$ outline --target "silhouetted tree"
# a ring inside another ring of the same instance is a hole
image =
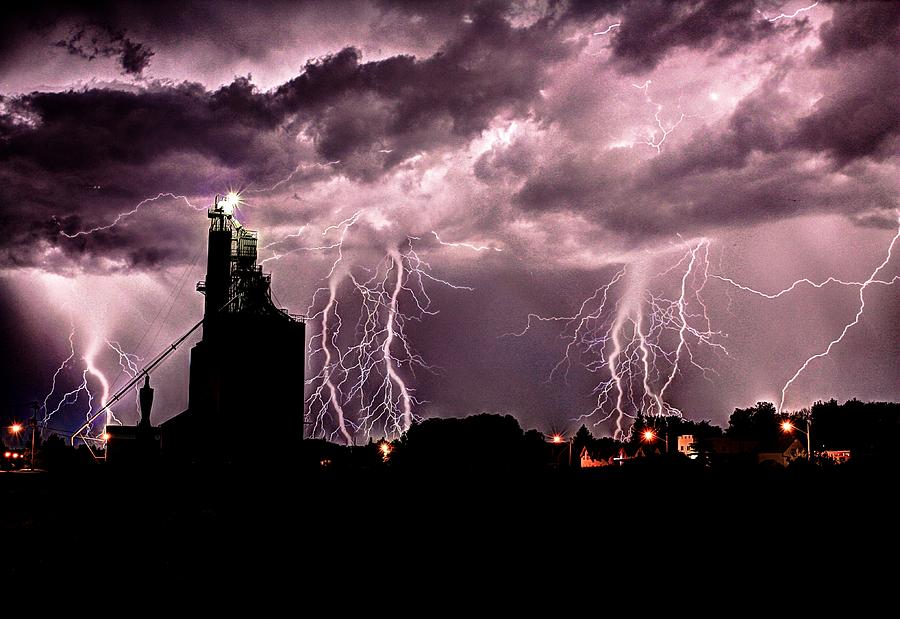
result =
[[[547,451],[537,445],[537,434],[529,433],[527,439],[515,418],[509,415],[480,414],[464,418],[432,418],[413,425],[396,444],[391,460],[393,466],[410,470],[463,470],[472,471],[495,470],[519,470],[532,467],[537,463],[532,459]]]
[[[595,439],[589,429],[583,424],[578,430],[572,440],[572,455],[573,465],[578,466],[577,463],[578,459],[583,448],[587,447],[590,451],[593,443]]]
[[[735,409],[729,419],[729,426],[726,432],[727,437],[743,440],[757,440],[762,447],[769,448],[777,444],[779,440],[783,435],[780,426],[783,416],[779,416],[773,404],[769,402],[758,402],[755,407],[744,409]]]
[[[818,401],[812,407],[810,412],[813,420],[813,442],[821,449],[850,449],[854,459],[868,459],[873,458],[881,460],[895,459],[900,448],[900,404],[884,402],[862,402],[854,398],[840,405],[835,399],[827,401]]]

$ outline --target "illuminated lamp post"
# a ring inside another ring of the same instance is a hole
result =
[[[15,422],[10,425],[8,429],[11,434],[16,437],[22,432],[23,428],[22,423]],[[13,459],[17,459],[18,455],[17,453],[6,452],[6,458],[12,457]]]
[[[655,431],[651,429],[647,429],[642,433],[642,437],[645,442],[650,443],[657,439],[658,437]],[[668,455],[668,428],[665,433],[664,440],[665,449],[664,453]]]
[[[556,433],[550,436],[549,442],[552,444],[559,445],[564,443],[568,443],[568,464],[570,468],[572,465],[572,439],[564,439],[562,435],[558,433]],[[558,463],[558,457],[557,459],[557,465]]]
[[[807,440],[807,460],[811,461],[811,424],[812,420],[811,416],[806,417],[807,427],[806,431],[798,428],[789,420],[784,421],[781,425],[782,431],[789,434],[795,430],[805,435]]]

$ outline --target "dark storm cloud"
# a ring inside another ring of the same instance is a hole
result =
[[[4,209],[1,217],[6,233],[2,251],[6,264],[33,264],[48,246],[56,246],[81,265],[86,253],[114,258],[125,252],[128,264],[141,267],[152,266],[183,257],[152,228],[131,229],[71,239],[60,236],[60,229],[70,232],[107,223],[139,201],[162,191],[193,194],[218,190],[222,186],[207,179],[209,166],[237,169],[264,176],[271,165],[287,166],[286,147],[272,131],[278,122],[244,79],[238,81],[211,94],[195,84],[148,88],[137,92],[95,89],[57,93],[35,93],[7,101],[0,136],[0,159],[2,163],[0,201],[17,205],[17,209]]]
[[[822,72],[823,96],[805,113],[796,115],[797,102],[792,100],[782,82],[796,67],[793,62],[779,62],[755,90],[741,100],[730,115],[714,124],[697,127],[682,145],[669,145],[659,156],[638,165],[628,161],[623,149],[598,153],[592,144],[574,142],[538,157],[528,144],[514,143],[486,154],[476,164],[477,176],[484,181],[500,177],[507,179],[514,168],[522,182],[513,200],[526,213],[577,211],[594,225],[627,234],[635,243],[656,235],[669,235],[813,213],[840,212],[867,226],[894,227],[894,218],[883,215],[896,207],[896,185],[868,168],[896,155],[900,137],[900,67],[896,37],[886,37],[879,28],[864,42],[865,54],[847,53],[847,46],[835,40],[835,22],[853,31],[868,28],[876,14],[895,30],[893,11],[877,3],[844,8],[820,33],[825,51],[815,54],[816,67]],[[832,167],[809,167],[811,159],[822,155]],[[845,183],[827,178],[832,171],[840,171]]]
[[[36,126],[20,125],[11,131],[0,150],[0,157],[8,161],[26,160],[50,172],[99,170],[115,162],[136,165],[150,163],[165,153],[191,150],[237,165],[254,156],[253,141],[254,131],[272,129],[276,119],[248,102],[246,82],[240,81],[213,93],[208,93],[195,83],[134,92],[96,89],[58,93],[31,93],[12,102],[12,110],[35,120]]]
[[[812,113],[801,119],[792,143],[807,150],[827,152],[839,166],[863,157],[871,157],[878,160],[896,155],[897,138],[900,133],[900,62],[895,48],[868,52],[864,61],[843,66],[842,84],[817,103]]]
[[[131,40],[122,33],[100,25],[84,25],[66,39],[55,42],[56,46],[64,49],[71,54],[89,60],[93,60],[97,58],[116,58],[124,71],[135,76],[140,75],[149,64],[154,52],[146,46]]]
[[[698,130],[688,144],[674,153],[666,153],[653,162],[651,183],[668,182],[678,178],[719,169],[736,169],[743,168],[752,152],[773,153],[780,149],[790,126],[781,113],[789,103],[787,98],[777,90],[785,73],[779,71],[738,104],[732,115],[717,125]]]
[[[519,28],[509,21],[517,10],[504,3],[472,2],[449,6],[394,2],[379,5],[385,13],[399,14],[451,37],[427,58],[399,55],[366,62],[358,48],[350,47],[308,62],[297,77],[267,92],[257,90],[248,76],[211,91],[196,83],[154,83],[130,90],[96,89],[55,93],[38,92],[3,100],[0,116],[0,200],[22,205],[27,217],[5,215],[4,264],[37,264],[37,253],[56,247],[80,264],[91,251],[116,255],[132,265],[167,264],[167,249],[140,251],[129,247],[162,245],[135,230],[69,241],[58,234],[109,223],[117,214],[159,191],[205,196],[221,189],[223,177],[241,186],[268,187],[287,178],[300,185],[339,175],[360,183],[374,183],[417,154],[462,148],[500,117],[535,120],[545,128],[567,124],[541,94],[556,67],[576,58],[586,44],[584,36],[571,36],[573,23],[580,31],[619,13],[623,24],[610,37],[613,65],[626,72],[645,72],[679,48],[729,51],[770,35],[778,28],[796,28],[802,19],[776,26],[761,17],[752,5],[740,2],[566,3],[533,15]],[[639,165],[626,148],[605,152],[576,136],[550,145],[533,136],[490,149],[475,162],[473,173],[486,186],[511,189],[514,205],[526,215],[568,209],[589,214],[595,224],[640,237],[673,232],[694,221],[706,227],[757,219],[751,202],[768,198],[767,216],[825,209],[813,191],[785,197],[773,185],[806,176],[791,167],[800,165],[802,153],[827,154],[838,167],[866,158],[878,160],[891,155],[898,131],[897,96],[898,75],[889,36],[875,34],[865,48],[879,60],[866,63],[835,34],[837,27],[862,30],[884,7],[869,4],[849,9],[842,6],[821,33],[823,48],[815,62],[835,75],[821,101],[800,119],[783,114],[790,104],[778,87],[788,65],[776,70],[725,119],[695,129],[688,140]],[[67,11],[35,20],[13,19],[39,29],[64,16],[84,18],[105,14],[109,37],[123,44],[129,15],[149,28],[166,11],[127,5],[104,12]],[[863,191],[847,212],[859,214],[884,206],[883,187]],[[94,54],[104,43],[83,29],[69,43],[79,53]],[[199,20],[178,14],[167,31],[169,35]],[[226,4],[210,22],[232,19],[233,4]],[[136,68],[148,59],[136,48],[126,61]],[[741,182],[740,189],[725,189],[728,182]],[[200,4],[192,10],[212,11],[211,5]],[[893,24],[890,10],[881,21]],[[272,212],[271,222],[285,218]]]
[[[612,45],[614,57],[620,69],[625,73],[638,74],[652,70],[672,51],[678,48],[709,49],[721,43],[723,53],[736,51],[741,45],[749,44],[774,33],[776,26],[758,16],[753,3],[742,0],[713,0],[704,2],[655,0],[628,3],[624,11],[620,28],[615,33]]]
[[[471,19],[437,54],[422,60],[404,55],[366,63],[354,47],[308,63],[299,77],[268,93],[258,92],[245,77],[210,93],[198,84],[156,85],[134,91],[99,89],[53,93],[37,92],[4,101],[4,112],[0,117],[0,161],[4,162],[2,200],[30,206],[29,217],[6,218],[5,246],[36,246],[28,241],[42,235],[44,242],[71,252],[108,249],[85,238],[80,245],[60,238],[48,221],[58,222],[67,232],[108,221],[132,203],[162,190],[189,194],[210,193],[209,168],[227,168],[234,179],[263,186],[283,178],[299,165],[295,135],[299,131],[311,139],[322,162],[340,161],[333,172],[358,179],[373,180],[411,155],[440,146],[460,144],[484,130],[496,115],[526,116],[540,88],[547,67],[576,53],[579,44],[559,42],[548,21],[540,21],[526,28],[514,28],[494,11],[473,12]],[[177,157],[193,162],[189,167],[171,165]],[[136,240],[123,234],[122,245]],[[85,187],[103,189],[96,196]],[[27,252],[16,263],[29,262]]]
[[[538,95],[547,67],[574,54],[578,48],[577,44],[559,42],[550,22],[541,21],[527,28],[514,28],[495,12],[478,12],[471,15],[472,22],[434,56],[420,61],[408,56],[398,56],[381,61],[362,63],[358,50],[346,49],[319,62],[309,64],[301,76],[277,89],[273,98],[290,111],[299,110],[317,116],[309,131],[324,159],[348,162],[350,171],[369,178],[377,172],[353,160],[378,150],[392,150],[384,160],[384,167],[388,168],[419,151],[439,144],[468,138],[484,130],[499,112],[521,117],[529,113],[530,104]]]
[[[4,18],[0,27],[0,59],[0,70],[10,61],[16,48],[30,41],[44,41],[48,44],[63,49],[70,54],[90,61],[99,58],[115,58],[125,74],[140,76],[149,64],[154,52],[149,46],[128,36],[125,27],[104,10],[103,4],[52,3],[27,3],[4,11]],[[63,38],[52,41],[45,39],[60,27],[68,31]]]
[[[840,55],[857,53],[878,46],[893,46],[897,45],[898,29],[900,22],[900,3],[887,0],[871,2],[841,2],[832,4],[834,12],[831,20],[822,25],[820,36],[821,40],[820,60],[828,61]]]

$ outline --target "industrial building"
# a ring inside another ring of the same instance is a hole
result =
[[[206,296],[201,340],[191,349],[188,409],[159,426],[161,454],[169,460],[229,462],[247,461],[247,450],[266,454],[266,459],[292,459],[299,448],[303,425],[305,345],[305,325],[301,318],[289,314],[275,305],[271,293],[271,278],[257,263],[258,233],[244,228],[233,215],[239,200],[235,194],[217,199],[209,211],[208,250],[206,278],[197,284],[197,290]]]

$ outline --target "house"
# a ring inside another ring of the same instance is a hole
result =
[[[697,454],[696,443],[693,435],[689,434],[679,435],[677,439],[677,445],[678,453],[693,459],[697,459]]]
[[[846,462],[850,459],[851,455],[850,450],[827,450],[819,452],[821,456],[830,459],[836,463],[840,464]]]
[[[806,450],[803,444],[797,438],[789,438],[782,441],[778,444],[777,448],[771,451],[760,451],[758,455],[758,461],[760,464],[768,462],[772,462],[779,465],[784,466],[796,459],[806,457]]]
[[[611,459],[606,459],[597,453],[591,454],[589,451],[587,446],[584,446],[581,451],[580,456],[580,468],[593,468],[611,465]]]

